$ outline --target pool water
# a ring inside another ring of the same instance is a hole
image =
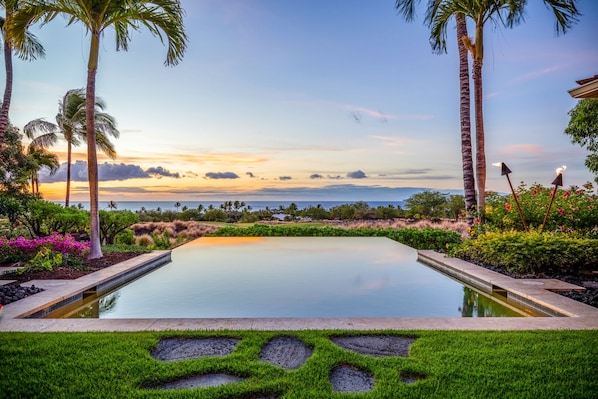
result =
[[[172,262],[100,298],[55,317],[140,318],[202,318],[363,317],[478,317],[523,316],[524,314],[476,291],[418,262],[416,250],[386,238],[374,237],[204,237],[172,250]]]

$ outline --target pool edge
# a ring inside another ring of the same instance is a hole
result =
[[[598,309],[534,286],[526,287],[513,280],[512,291],[549,303],[568,317],[530,317],[526,318],[514,317],[488,318],[291,318],[261,319],[250,318],[238,319],[46,319],[25,319],[17,317],[34,312],[29,299],[45,293],[43,292],[5,306],[4,313],[0,319],[0,331],[57,332],[80,331],[155,331],[178,330],[333,330],[341,329],[346,330],[495,330],[576,329],[598,329]],[[476,278],[486,281],[488,285],[498,284],[502,287],[510,281],[507,276],[487,274],[488,270],[461,260],[450,258],[434,251],[418,251],[418,257],[454,270],[466,268],[477,272]],[[139,267],[146,262],[148,257],[141,259],[134,259],[112,266],[118,275]],[[170,251],[154,251],[151,259],[170,259]],[[71,282],[72,287],[90,285],[89,280],[83,285],[80,278]],[[65,287],[59,287],[51,296],[59,298],[64,297],[64,292],[58,292]],[[89,277],[97,273],[86,276],[90,281],[100,276]]]

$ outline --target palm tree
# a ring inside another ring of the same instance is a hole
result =
[[[55,174],[59,168],[59,161],[57,155],[49,152],[46,148],[31,143],[28,147],[27,155],[29,162],[29,171],[31,175],[31,192],[35,195],[39,194],[39,182],[38,173],[42,168],[47,167],[50,171],[50,175]]]
[[[108,209],[112,210],[116,210],[118,207],[117,203],[115,201],[111,200],[112,201],[109,201],[107,205]]]
[[[13,77],[13,67],[12,63],[13,47],[11,41],[7,39],[5,25],[7,20],[9,20],[18,8],[20,0],[0,0],[0,7],[4,8],[5,15],[0,17],[0,26],[4,46],[4,55],[6,80],[4,93],[0,110],[0,145],[4,145],[4,135],[8,122],[8,118],[12,95]],[[25,34],[23,47],[15,51],[16,55],[21,59],[26,60],[34,60],[45,55],[44,49],[35,36],[27,31]]]
[[[476,133],[476,178],[478,189],[478,206],[481,211],[485,208],[486,159],[485,154],[485,135],[483,115],[483,103],[482,70],[484,53],[483,38],[485,24],[490,21],[497,25],[502,25],[510,28],[522,21],[527,0],[435,0],[428,5],[427,20],[431,30],[430,36],[433,48],[438,51],[445,50],[447,23],[453,15],[462,14],[474,21],[475,25],[475,35],[473,40],[467,36],[460,37],[471,54],[473,61],[472,73],[473,77]],[[553,10],[556,20],[556,28],[557,34],[566,32],[577,20],[579,13],[576,7],[576,0],[543,0],[546,5]]]
[[[45,148],[54,145],[60,136],[67,142],[67,173],[65,207],[69,207],[72,157],[72,147],[81,145],[81,141],[86,141],[86,126],[85,91],[81,89],[72,89],[67,92],[59,104],[59,109],[56,118],[56,125],[41,118],[31,121],[23,129],[26,136],[31,139],[34,144]],[[107,135],[118,138],[120,133],[117,129],[115,119],[110,115],[100,111],[105,108],[105,102],[96,96],[95,103],[97,109],[95,113],[96,145],[111,159],[116,159],[116,152],[112,143],[108,140]]]
[[[471,137],[471,117],[470,110],[471,106],[469,74],[469,68],[467,51],[462,42],[461,37],[468,36],[465,16],[459,13],[455,15],[457,30],[457,42],[459,58],[460,103],[460,123],[463,179],[466,214],[466,219],[469,226],[473,225],[474,215],[477,203],[476,202],[475,183],[473,157]],[[395,7],[403,16],[407,22],[411,22],[414,17],[414,0],[395,0]],[[432,4],[433,0],[429,2]]]
[[[116,43],[116,50],[128,50],[131,29],[137,30],[144,26],[155,36],[168,41],[168,48],[165,65],[176,65],[182,58],[186,49],[187,37],[184,31],[183,17],[184,13],[179,0],[34,0],[29,0],[23,8],[16,13],[9,27],[9,36],[18,48],[24,45],[26,28],[30,25],[41,21],[42,26],[60,15],[66,16],[68,25],[79,22],[85,26],[90,36],[90,48],[87,73],[86,102],[86,121],[88,166],[90,201],[90,259],[102,257],[100,238],[98,198],[98,171],[95,132],[95,92],[100,44],[100,40],[109,28],[114,28]]]

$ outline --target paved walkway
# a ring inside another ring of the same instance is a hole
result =
[[[88,290],[108,290],[115,285],[148,271],[170,260],[170,251],[155,251],[74,280],[66,281],[46,280],[33,282],[36,286],[43,287],[45,291],[5,306],[0,321],[0,331],[150,331],[173,330],[301,330],[316,329],[373,330],[520,330],[547,329],[598,329],[598,309],[554,293],[547,289],[568,289],[577,287],[557,280],[525,280],[513,279],[458,259],[448,258],[433,251],[419,251],[421,261],[486,292],[499,291],[516,300],[538,305],[564,317],[438,318],[295,318],[229,319],[225,318],[201,319],[62,319],[24,318],[30,315],[44,313],[49,306],[67,302]]]

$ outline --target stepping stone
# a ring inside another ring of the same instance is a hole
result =
[[[151,352],[151,356],[159,360],[166,361],[172,361],[213,356],[225,356],[233,352],[240,340],[241,339],[216,337],[214,338],[168,338],[160,340],[156,348]]]
[[[402,382],[406,383],[407,384],[411,384],[426,378],[426,376],[418,373],[410,372],[404,372],[406,373],[401,373],[400,375]]]
[[[331,374],[330,379],[334,390],[338,392],[368,392],[372,390],[375,382],[373,376],[368,373],[351,366],[341,366],[334,369]]]
[[[365,355],[378,357],[395,356],[408,357],[410,346],[416,339],[411,337],[389,336],[351,336],[349,337],[330,337],[331,341],[337,345],[345,349]]]
[[[156,389],[189,389],[199,387],[215,387],[227,384],[243,381],[244,379],[236,376],[225,374],[206,374],[204,375],[199,375],[166,383],[153,387]]]
[[[260,360],[288,369],[296,369],[303,365],[311,356],[314,351],[298,339],[293,337],[275,337],[264,346],[260,354]]]

